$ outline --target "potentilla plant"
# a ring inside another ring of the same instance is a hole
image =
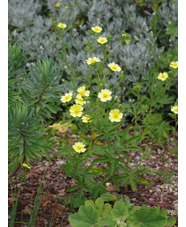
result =
[[[81,194],[84,189],[90,190],[94,181],[93,177],[99,176],[104,174],[102,181],[104,184],[110,177],[114,182],[115,186],[119,191],[119,187],[127,184],[131,185],[132,190],[135,191],[137,187],[136,182],[141,183],[149,183],[138,176],[139,175],[147,172],[147,168],[137,165],[132,169],[129,164],[131,159],[127,155],[126,151],[137,150],[141,150],[137,145],[140,136],[129,137],[129,129],[124,130],[122,129],[123,119],[123,107],[119,104],[118,99],[113,93],[112,90],[107,87],[105,83],[110,75],[121,71],[121,67],[115,62],[111,62],[107,64],[110,74],[98,74],[96,78],[101,82],[96,86],[92,86],[92,84],[83,84],[74,91],[70,91],[66,93],[61,97],[61,101],[67,108],[67,114],[72,117],[77,123],[80,130],[80,137],[75,143],[71,145],[71,155],[67,159],[67,163],[61,166],[66,170],[67,174],[76,179],[78,183],[74,189],[80,188]],[[100,58],[95,57],[86,59],[87,66],[91,67],[93,66],[96,71],[100,66],[95,66],[100,63],[103,65]],[[94,159],[89,166],[85,167],[83,165],[83,158],[84,160],[94,156]],[[81,136],[85,132],[90,134],[90,137]],[[103,164],[107,166],[106,170],[102,168]],[[100,164],[100,168],[95,167]]]

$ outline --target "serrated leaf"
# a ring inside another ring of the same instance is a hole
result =
[[[117,201],[114,205],[113,210],[111,212],[113,219],[114,220],[119,221],[123,220],[123,221],[127,218],[129,214],[128,213],[128,209],[124,202],[122,201]]]
[[[76,213],[72,215],[69,217],[69,221],[72,226],[73,227],[91,227],[98,224],[98,215],[96,211],[90,206],[81,206],[79,209],[78,213]]]
[[[162,227],[166,226],[167,220],[167,218],[160,215],[157,209],[155,208],[149,208],[146,206],[142,206],[138,211],[136,214],[135,212],[133,216],[133,220],[132,222],[137,225],[140,223],[141,224],[140,227]]]
[[[176,222],[176,219],[173,217],[169,217],[166,219],[167,223],[166,221],[166,226],[174,226]]]
[[[111,194],[107,192],[103,194],[100,196],[101,199],[106,202],[115,201],[117,200],[117,197],[116,196]]]
[[[111,215],[109,214],[111,213],[105,213],[104,216],[104,218],[99,220],[99,224],[100,226],[104,226],[115,227],[117,223],[117,222],[113,220]]]
[[[95,203],[91,200],[86,200],[85,202],[85,206],[90,206],[96,211],[97,211]]]
[[[102,199],[98,198],[95,202],[95,204],[98,210],[102,210],[104,205],[104,201]]]

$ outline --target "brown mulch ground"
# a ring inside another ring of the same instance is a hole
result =
[[[63,158],[54,156],[50,154],[52,160],[50,163],[44,156],[41,162],[37,163],[31,162],[31,170],[26,172],[21,169],[13,176],[9,185],[9,196],[8,200],[9,208],[9,212],[11,212],[12,203],[15,203],[18,190],[20,188],[20,193],[17,210],[16,220],[18,223],[13,226],[17,227],[21,226],[26,227],[26,224],[20,224],[20,222],[26,223],[29,221],[31,212],[37,192],[43,176],[44,176],[43,183],[43,189],[40,209],[38,213],[35,227],[45,227],[50,226],[51,220],[53,217],[53,222],[52,226],[58,227],[69,226],[68,217],[73,213],[70,208],[63,206],[64,200],[57,198],[59,196],[71,195],[66,191],[68,187],[76,184],[75,180],[64,176],[65,171],[59,166],[65,162]],[[177,181],[173,181],[174,185],[166,183],[164,191],[163,190],[163,181],[157,173],[156,175],[152,176],[147,175],[142,177],[147,179],[146,180],[155,182],[152,186],[138,185],[137,191],[133,192],[130,187],[121,187],[120,193],[118,193],[111,181],[107,180],[112,184],[107,189],[108,192],[112,194],[120,194],[123,198],[124,195],[128,196],[131,202],[135,205],[142,205],[144,204],[150,207],[158,206],[166,208],[169,212],[169,216],[174,216],[177,220],[178,210],[178,188]],[[178,166],[176,158],[160,147],[149,144],[153,149],[154,151],[151,155],[151,159],[142,160],[139,158],[143,155],[136,151],[132,151],[132,161],[131,166],[132,169],[133,163],[139,163],[143,166],[148,166],[152,170],[157,170],[169,172],[174,171],[173,178],[177,178]],[[167,164],[166,160],[170,160],[170,164]],[[163,203],[161,200],[163,197]],[[178,226],[176,222],[176,226]]]

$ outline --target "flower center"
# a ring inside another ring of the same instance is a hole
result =
[[[80,110],[79,112],[79,109],[75,109],[74,112],[75,114],[79,114]]]
[[[108,94],[103,94],[103,98],[106,98],[104,99],[108,98]]]
[[[91,59],[90,61],[91,63],[95,63],[95,59]]]
[[[85,91],[81,91],[79,92],[82,97],[85,93]],[[94,62],[93,61],[93,63],[94,63]]]
[[[119,118],[119,114],[118,113],[114,113],[113,116],[114,119],[118,119]]]
[[[81,147],[80,145],[75,148],[78,150],[82,150],[82,145]]]
[[[163,74],[161,76],[162,79],[165,79],[166,76]]]
[[[117,70],[117,67],[116,66],[112,66],[113,71],[114,70]]]
[[[70,96],[66,96],[65,98],[65,102],[66,101],[70,99]]]

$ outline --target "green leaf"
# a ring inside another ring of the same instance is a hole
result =
[[[167,220],[166,225],[167,226],[174,226],[176,222],[176,219],[173,217],[169,217],[165,220]]]
[[[116,202],[115,203],[113,209],[111,212],[113,219],[113,220],[120,221],[122,220],[123,221],[127,218],[129,214],[128,213],[128,209],[124,202],[122,201],[118,201]]]
[[[81,197],[77,197],[74,202],[74,208],[80,207],[81,205],[85,205],[84,204],[87,199],[86,197],[82,196]]]
[[[137,188],[137,186],[134,180],[130,179],[130,184],[133,191],[135,191]]]
[[[98,224],[98,215],[96,211],[90,206],[81,206],[79,209],[78,213],[76,213],[72,215],[69,217],[69,221],[72,226],[73,227],[93,227],[93,226]]]
[[[138,211],[136,214],[135,212],[133,216],[133,220],[132,222],[136,225],[142,224],[139,226],[141,227],[162,227],[166,226],[167,220],[167,218],[161,215],[158,210],[157,208],[149,208],[146,206],[142,206]]]
[[[99,224],[100,226],[104,226],[115,227],[117,223],[117,222],[113,220],[111,215],[109,214],[111,213],[105,213],[104,215],[104,219],[99,220]]]
[[[73,191],[81,187],[79,186],[81,185],[75,185],[73,186],[72,186],[66,189],[68,190],[65,191]]]
[[[90,197],[89,198],[91,199],[95,199],[99,197],[103,194],[106,193],[106,189],[104,185],[102,184],[104,183],[98,182],[97,184],[90,188],[89,189]]]
[[[170,35],[170,39],[172,40],[178,37],[178,27],[179,26],[175,25],[172,21],[171,24],[168,25],[167,28],[166,34],[169,35]]]
[[[115,201],[117,200],[117,197],[116,196],[111,194],[107,192],[103,194],[99,197],[106,202]]]

